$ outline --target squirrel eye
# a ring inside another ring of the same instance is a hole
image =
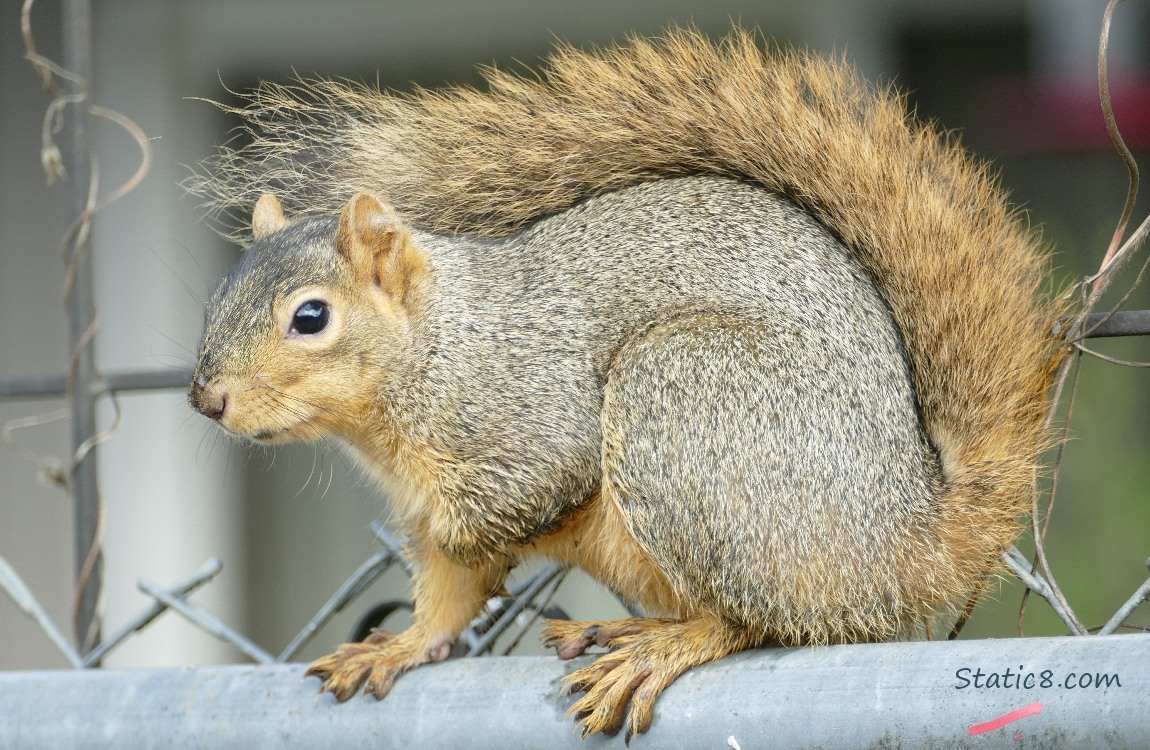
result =
[[[319,300],[308,300],[300,305],[295,312],[292,319],[290,333],[305,335],[310,335],[319,333],[327,326],[330,316],[329,306],[324,302]]]

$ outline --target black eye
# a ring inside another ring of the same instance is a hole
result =
[[[329,306],[324,302],[319,300],[309,300],[299,306],[292,317],[291,332],[302,335],[310,335],[319,333],[327,326],[330,316]]]

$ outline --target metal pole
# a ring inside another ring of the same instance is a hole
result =
[[[650,731],[631,740],[635,750],[694,748],[765,750],[772,748],[956,748],[1150,748],[1150,635],[1103,636],[874,644],[751,651],[691,670],[672,684],[657,702]],[[0,673],[0,746],[103,749],[250,748],[499,748],[503,750],[624,748],[622,736],[581,739],[570,717],[561,678],[589,661],[562,662],[552,656],[457,659],[415,669],[399,678],[384,701],[358,697],[340,705],[329,695],[317,695],[319,680],[302,678],[304,665],[248,666],[153,670],[98,670]]]
[[[68,307],[69,311],[71,439],[74,462],[70,485],[73,498],[76,590],[74,605],[74,631],[79,652],[86,653],[96,646],[100,639],[97,609],[102,577],[102,560],[98,538],[100,514],[95,453],[87,443],[96,433],[96,406],[90,385],[96,376],[93,335],[95,315],[91,250],[88,230],[74,226],[70,235]],[[66,133],[63,148],[66,167],[69,171],[69,209],[74,221],[79,221],[88,207],[92,173],[88,109],[93,75],[91,40],[91,12],[89,0],[62,0],[64,67],[76,76],[86,96],[66,110]]]

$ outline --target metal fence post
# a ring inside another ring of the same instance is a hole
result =
[[[70,386],[72,469],[69,483],[74,505],[74,523],[76,594],[74,601],[74,630],[79,651],[85,654],[98,644],[100,637],[97,611],[102,577],[102,556],[99,543],[100,505],[93,438],[96,434],[96,400],[91,385],[95,378],[94,336],[96,321],[88,211],[92,192],[92,158],[88,108],[92,80],[91,11],[89,0],[63,0],[63,60],[65,68],[76,76],[81,96],[79,102],[67,108],[64,159],[68,171],[68,203],[74,223],[69,234],[68,282],[69,341],[71,356],[68,381]]]

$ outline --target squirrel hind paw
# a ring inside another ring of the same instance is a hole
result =
[[[556,648],[561,658],[577,655],[593,644],[610,649],[590,664],[571,673],[563,681],[569,694],[584,693],[568,710],[568,716],[574,716],[584,738],[598,732],[613,735],[625,726],[625,741],[628,745],[635,734],[646,732],[652,723],[655,701],[669,684],[689,669],[754,645],[747,636],[712,618],[705,616],[685,621],[645,618],[636,618],[604,622],[580,622],[548,621],[544,635],[546,644]]]

